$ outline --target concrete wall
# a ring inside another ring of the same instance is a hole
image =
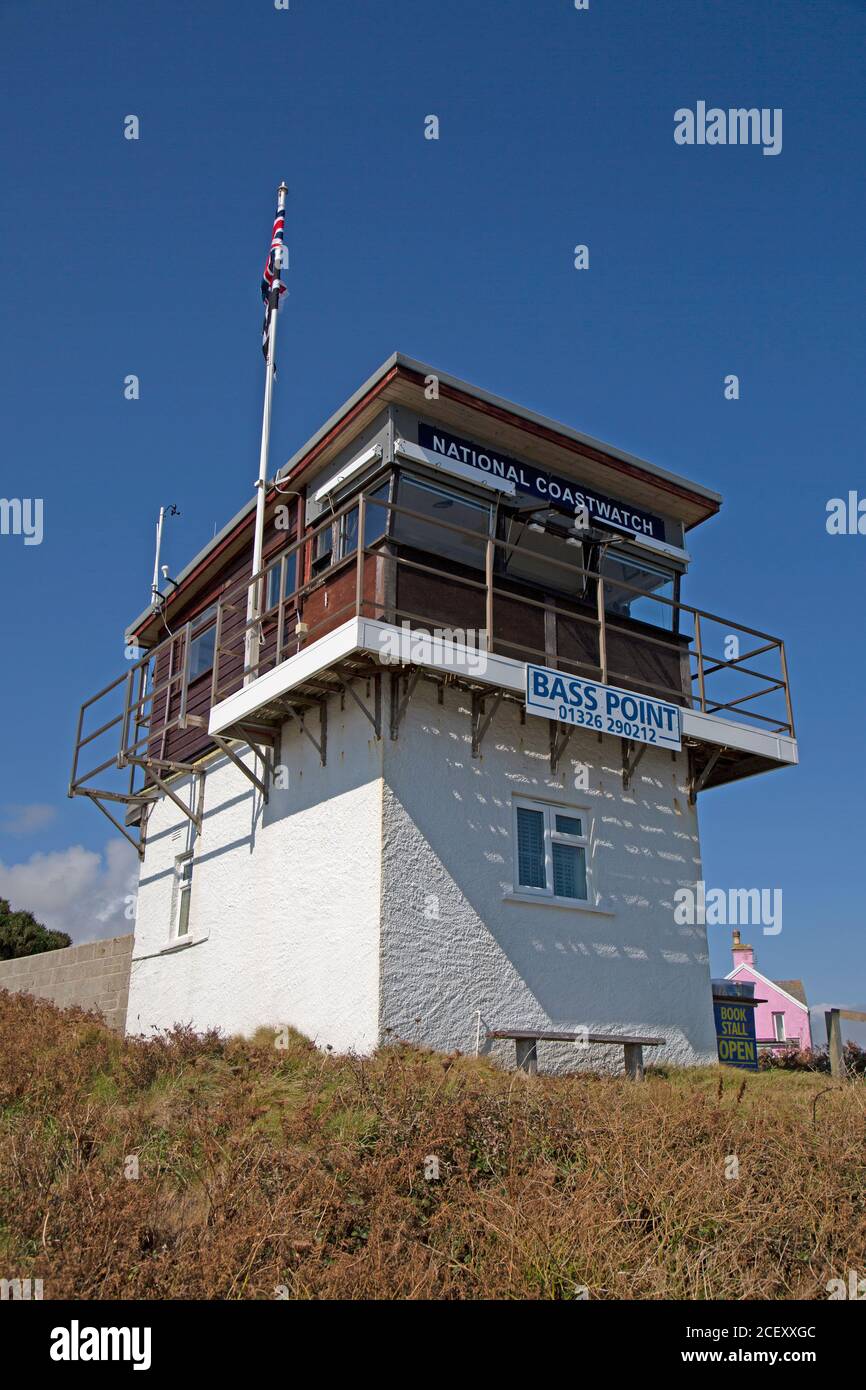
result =
[[[99,1010],[111,1028],[123,1032],[126,1016],[133,938],[131,934],[12,960],[0,962],[0,988],[13,992],[27,992],[63,1007],[74,1005],[90,1010]]]
[[[474,1050],[480,1009],[482,1034],[500,1028],[636,1032],[667,1037],[665,1049],[647,1049],[646,1062],[714,1063],[716,1056],[705,928],[675,924],[673,893],[701,876],[697,814],[686,796],[686,756],[648,747],[628,792],[622,787],[620,741],[577,730],[555,775],[550,773],[548,721],[528,716],[524,726],[514,705],[501,706],[485,736],[480,759],[471,758],[468,698],[451,689],[440,707],[430,686],[418,685],[396,743],[386,743],[385,767],[381,1022],[395,1034],[446,1049]],[[514,899],[512,801],[514,794],[583,809],[590,823],[590,862],[597,910]],[[571,1068],[580,1062],[622,1068],[622,1049],[588,1050],[581,1057],[573,1047],[541,1043],[538,1063],[546,1068]],[[588,788],[575,787],[578,762],[588,768]],[[514,1044],[493,1044],[507,1062],[513,1061]]]
[[[272,787],[267,805],[245,776],[223,757],[212,763],[206,778],[202,835],[192,840],[190,821],[165,797],[156,804],[147,824],[146,852],[140,878],[127,1031],[139,1034],[181,1023],[247,1034],[262,1026],[292,1025],[323,1045],[365,1051],[377,1045],[381,855],[381,746],[361,711],[349,699],[343,712],[337,699],[329,700],[327,766],[294,721],[284,725],[279,756],[288,785]],[[181,940],[171,934],[178,892],[174,858],[190,847],[194,850],[189,937]],[[188,799],[190,788],[181,781],[177,792]]]

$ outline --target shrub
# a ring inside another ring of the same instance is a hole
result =
[[[70,946],[72,937],[63,932],[49,930],[28,911],[13,911],[8,900],[0,898],[0,960],[8,960],[37,954]]]

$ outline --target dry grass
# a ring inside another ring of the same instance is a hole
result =
[[[43,1277],[46,1298],[273,1298],[281,1285],[292,1298],[575,1298],[585,1285],[591,1298],[823,1298],[826,1280],[866,1266],[866,1088],[861,1081],[831,1084],[825,1076],[771,1072],[754,1076],[710,1069],[650,1076],[642,1087],[614,1079],[531,1077],[500,1071],[485,1061],[391,1046],[369,1059],[321,1054],[299,1035],[278,1051],[269,1032],[251,1042],[179,1032],[150,1041],[121,1040],[88,1014],[0,992],[0,1277]],[[423,1164],[430,1153],[439,1159],[440,1181],[426,1181]],[[740,1177],[725,1179],[727,1156],[737,1155]],[[130,1155],[139,1160],[138,1180],[125,1176]]]

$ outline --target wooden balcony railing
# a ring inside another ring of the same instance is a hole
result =
[[[206,745],[209,708],[285,661],[355,615],[438,633],[476,634],[479,650],[554,666],[568,673],[652,694],[716,716],[794,738],[794,724],[784,642],[763,632],[581,566],[545,556],[553,595],[508,576],[503,563],[521,547],[366,493],[356,496],[270,560],[259,573],[236,583],[218,597],[210,675],[190,676],[190,653],[194,639],[210,629],[200,618],[187,623],[80,707],[69,794],[89,795],[125,834],[103,801],[135,805],[151,796],[170,773],[190,770]],[[449,563],[432,549],[414,550],[390,535],[385,516],[416,520],[443,537],[458,537],[476,548],[477,567]],[[322,573],[309,576],[318,534],[357,512],[356,546]],[[610,590],[651,600],[668,619],[658,626],[608,611]],[[110,769],[129,777],[106,791],[94,785]],[[267,606],[268,573],[278,566],[277,601]],[[81,762],[91,747],[97,763],[82,773]],[[291,572],[302,579],[286,593]]]

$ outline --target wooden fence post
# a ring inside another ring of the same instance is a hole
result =
[[[832,1008],[825,1013],[831,1074],[835,1078],[844,1080],[845,1074],[842,1040],[840,1009]]]

